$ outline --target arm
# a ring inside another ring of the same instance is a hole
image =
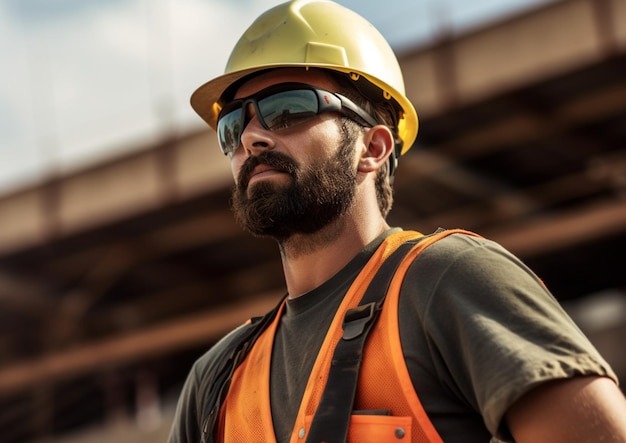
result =
[[[197,362],[189,373],[179,398],[175,414],[169,434],[168,443],[191,443],[200,441],[200,426],[197,419],[197,411],[198,407],[197,394],[199,382],[196,375]]]
[[[549,382],[533,389],[514,404],[506,414],[507,424],[517,443],[537,443],[548,442],[552,443],[603,442],[611,443],[626,442],[626,399],[615,383],[608,378],[594,376],[590,377],[579,377]]]

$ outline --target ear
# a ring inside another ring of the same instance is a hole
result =
[[[359,160],[358,171],[364,173],[372,172],[378,170],[386,162],[393,151],[394,147],[394,140],[393,135],[387,126],[377,125],[368,130],[364,137],[364,149]]]

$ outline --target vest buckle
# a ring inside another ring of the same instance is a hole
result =
[[[342,338],[347,341],[359,337],[377,317],[380,309],[375,301],[367,304],[358,306],[349,310],[346,312],[342,326],[344,331]]]

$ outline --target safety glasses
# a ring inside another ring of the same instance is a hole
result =
[[[307,84],[295,83],[285,83],[267,87],[253,95],[229,102],[221,111],[218,118],[217,129],[219,146],[225,155],[232,155],[239,146],[242,133],[250,119],[247,112],[248,105],[252,104],[257,118],[265,129],[273,131],[289,128],[308,121],[325,112],[340,112],[363,126],[374,126],[378,124],[374,118],[363,109],[347,98],[337,93],[332,93]]]

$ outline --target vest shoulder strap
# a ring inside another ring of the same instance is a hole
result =
[[[348,430],[357,388],[360,367],[367,338],[380,313],[394,275],[397,269],[410,250],[415,249],[415,256],[438,240],[453,233],[466,231],[454,230],[441,230],[429,236],[409,240],[399,246],[382,264],[367,288],[357,307],[348,310],[345,314],[343,324],[343,334],[335,348],[326,385],[313,419],[306,443],[343,443],[347,440]]]

